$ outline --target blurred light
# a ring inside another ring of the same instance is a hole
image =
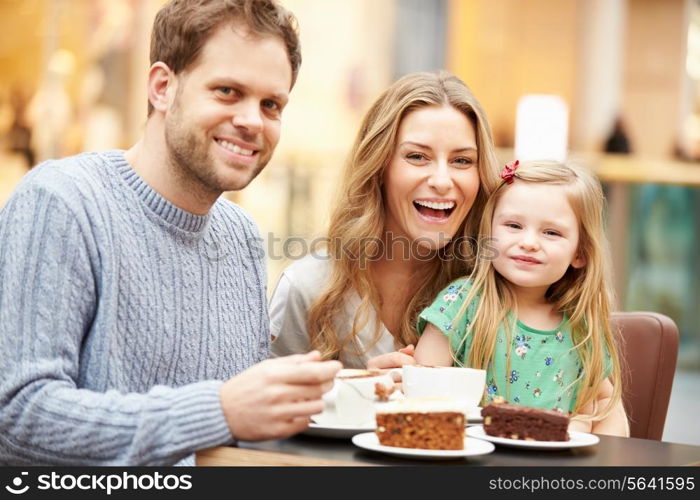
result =
[[[695,80],[700,80],[700,27],[694,24],[690,24],[688,31],[688,41],[687,45],[688,47],[686,61],[686,67],[688,75]]]
[[[48,69],[50,73],[65,77],[71,75],[74,71],[76,67],[76,56],[71,51],[64,49],[60,49],[53,53],[49,60]]]
[[[554,95],[524,95],[518,102],[516,120],[515,157],[521,161],[545,159],[559,161],[564,161],[567,156],[568,128],[568,107],[561,97]]]

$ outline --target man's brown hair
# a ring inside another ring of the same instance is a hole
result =
[[[157,13],[153,26],[150,51],[150,64],[160,61],[166,64],[176,74],[188,68],[197,58],[207,40],[219,26],[229,23],[239,24],[246,27],[253,36],[277,36],[286,47],[292,71],[292,88],[296,80],[301,60],[300,44],[298,34],[298,24],[295,16],[274,0],[171,0]],[[149,101],[148,114],[152,113],[153,108]]]

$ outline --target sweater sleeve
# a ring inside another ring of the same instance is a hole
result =
[[[0,374],[0,462],[5,464],[114,465],[165,465],[175,463],[198,449],[223,444],[232,440],[219,400],[220,381],[203,381],[176,388],[155,385],[146,393],[121,393],[115,390],[93,391],[79,387],[81,347],[88,337],[99,302],[99,282],[96,271],[100,257],[79,223],[77,213],[59,196],[44,186],[24,181],[0,214]],[[106,348],[104,363],[108,365],[109,359]]]

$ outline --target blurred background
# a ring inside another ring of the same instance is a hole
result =
[[[395,79],[409,72],[445,68],[457,74],[473,89],[489,116],[500,158],[565,155],[594,169],[603,182],[608,199],[608,230],[613,250],[615,286],[621,310],[652,310],[671,316],[681,331],[681,350],[664,440],[700,444],[700,432],[694,422],[700,412],[700,83],[700,0],[281,0],[299,18],[304,62],[284,117],[282,139],[272,162],[246,190],[226,195],[253,213],[267,242],[270,290],[291,258],[302,256],[313,238],[323,234],[337,180],[360,121],[372,101]],[[89,150],[128,148],[141,132],[146,116],[146,80],[151,23],[163,0],[0,0],[0,207],[30,167],[43,160]],[[539,141],[527,133],[543,123]]]

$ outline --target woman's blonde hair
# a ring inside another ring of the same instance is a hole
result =
[[[561,186],[565,193],[579,224],[578,256],[583,258],[584,267],[576,268],[570,266],[562,278],[547,288],[546,297],[556,310],[567,317],[570,325],[575,349],[584,367],[578,379],[579,386],[573,415],[577,415],[588,404],[596,401],[596,390],[605,377],[606,349],[610,354],[612,362],[612,380],[614,391],[610,403],[603,408],[594,407],[594,419],[601,419],[608,415],[621,396],[621,372],[617,345],[618,339],[613,333],[609,322],[614,301],[614,297],[609,278],[611,270],[608,245],[603,228],[604,196],[600,184],[593,174],[586,169],[572,165],[546,161],[524,163],[515,171],[513,184],[502,182],[487,201],[479,231],[481,245],[478,262],[471,277],[471,287],[456,317],[462,316],[471,302],[477,300],[474,317],[462,342],[472,334],[473,338],[466,366],[484,369],[493,364],[499,325],[505,325],[506,334],[510,337],[513,326],[510,322],[517,318],[517,303],[508,282],[493,267],[493,249],[487,246],[491,236],[494,211],[503,194],[513,185],[520,182],[543,183]],[[506,345],[511,345],[508,337]]]
[[[432,302],[437,293],[452,280],[470,271],[477,252],[475,238],[481,213],[489,193],[498,183],[495,157],[490,129],[482,108],[470,90],[459,78],[445,71],[435,73],[420,72],[405,76],[388,88],[375,102],[365,116],[347,161],[338,196],[331,214],[328,235],[332,269],[326,286],[309,310],[308,328],[311,347],[320,351],[325,359],[338,358],[341,351],[355,344],[355,337],[368,323],[374,311],[380,311],[382,306],[377,288],[373,282],[371,267],[363,265],[379,256],[384,235],[385,215],[382,185],[384,171],[395,150],[398,132],[403,119],[412,111],[433,106],[449,106],[463,113],[475,128],[480,186],[475,201],[452,241],[422,267],[414,277],[419,286],[414,290],[406,291],[407,299],[399,332],[393,332],[398,346],[416,342],[415,320],[419,312]],[[334,319],[345,310],[348,293],[353,291],[359,295],[361,303],[350,326],[338,324]],[[375,323],[375,344],[380,338],[380,321]]]

